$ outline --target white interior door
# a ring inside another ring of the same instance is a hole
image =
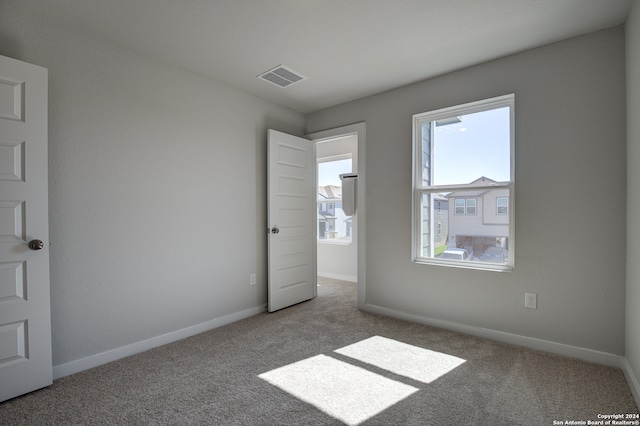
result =
[[[268,310],[272,312],[315,297],[316,293],[316,214],[315,165],[312,141],[272,130],[268,130],[268,224],[269,230],[268,257]]]
[[[52,375],[48,234],[47,125],[47,69],[0,56],[0,402],[51,384]]]

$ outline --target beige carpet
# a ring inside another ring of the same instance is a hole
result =
[[[159,348],[58,380],[50,387],[0,404],[0,425],[73,425],[108,424],[135,425],[162,424],[255,425],[552,425],[554,421],[579,421],[598,420],[598,414],[637,413],[637,409],[621,370],[356,311],[354,284],[322,279],[317,299],[271,314],[266,313]]]

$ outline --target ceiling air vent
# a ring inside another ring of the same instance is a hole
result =
[[[258,78],[262,79],[268,82],[283,88],[287,87],[293,84],[306,79],[307,78],[286,67],[281,65],[280,65],[258,76]]]

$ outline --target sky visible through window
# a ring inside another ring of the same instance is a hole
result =
[[[352,169],[352,159],[344,159],[340,160],[321,162],[318,165],[318,186],[323,186],[330,185],[341,186],[340,174],[351,173]]]
[[[510,112],[508,107],[504,107],[487,111],[459,116],[461,122],[435,127],[433,149],[434,165],[433,185],[467,184],[483,176],[498,181],[510,181]]]

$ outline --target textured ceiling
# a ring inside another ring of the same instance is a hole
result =
[[[97,37],[173,64],[232,86],[303,113],[307,113],[541,45],[624,23],[633,0],[181,0],[1,0]],[[256,78],[259,74],[281,64],[301,74],[308,79],[284,89]]]

